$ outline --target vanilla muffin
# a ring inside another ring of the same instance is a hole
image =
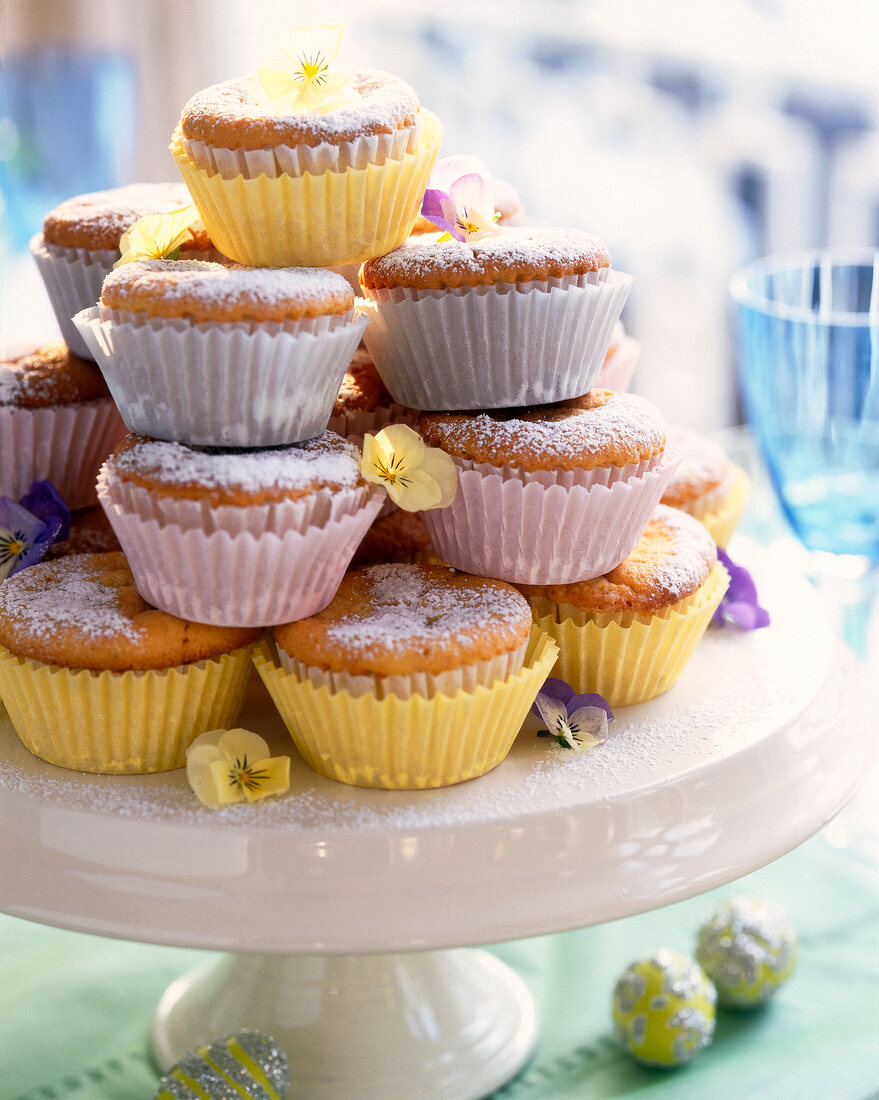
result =
[[[325,266],[354,263],[391,250],[405,240],[414,224],[441,139],[439,120],[421,108],[414,90],[400,79],[382,72],[355,72],[352,85],[354,103],[338,110],[274,116],[258,104],[251,78],[227,80],[197,93],[185,106],[170,148],[209,233],[225,254],[239,262],[259,266]]]
[[[354,294],[341,275],[315,268],[251,268],[200,261],[147,260],[127,263],[106,276],[97,305],[78,314],[74,321],[100,364],[126,423],[135,432],[200,446],[263,447],[290,444],[318,436],[324,430],[344,373],[367,325],[354,311]]]
[[[360,474],[358,450],[334,433],[327,432],[298,446],[249,452],[195,449],[180,443],[129,435],[108,459],[99,475],[99,498],[129,559],[139,589],[152,604],[185,619],[228,626],[270,625],[311,615],[330,601],[356,549],[386,497],[384,490],[366,482]]]
[[[424,523],[437,554],[444,562],[467,571],[520,583],[564,583],[604,573],[624,559],[637,542],[669,478],[673,460],[666,454],[664,421],[656,408],[638,396],[593,390],[588,405],[580,408],[548,407],[477,414],[423,413],[416,426],[428,446],[440,448],[451,456],[459,472],[459,489],[451,506],[422,514]]]
[[[342,380],[328,425],[329,429],[360,444],[367,433],[376,433],[391,423],[402,423],[413,426],[418,416],[418,410],[407,408],[396,403],[388,392],[369,353],[361,346],[355,352]]]
[[[571,228],[500,228],[498,234],[471,241],[439,243],[437,233],[411,238],[395,251],[364,263],[360,277],[364,295],[374,304],[364,341],[390,393],[401,405],[433,411],[497,408],[549,403],[580,395],[592,386],[631,284],[631,278],[612,269],[607,249],[597,238]]]
[[[531,603],[536,624],[549,633],[559,646],[559,658],[552,675],[570,683],[578,693],[600,693],[613,708],[645,701],[668,690],[677,680],[708,625],[728,585],[729,577],[717,558],[716,545],[702,524],[679,510],[659,504],[630,556],[604,575],[570,584],[520,587]]]
[[[119,247],[121,238],[141,217],[163,213],[191,205],[189,193],[181,182],[137,184],[80,195],[67,200],[46,215],[42,233],[31,239],[30,248],[45,284],[64,339],[74,353],[90,359],[92,354],[71,321],[80,310],[94,305],[98,299],[103,281],[121,255]],[[190,229],[190,239],[181,245],[181,256],[196,258],[215,258],[217,254],[203,226],[197,220]]]
[[[96,501],[95,478],[102,462],[126,432],[99,368],[71,353],[63,343],[50,343],[0,359],[0,494],[17,499],[29,490],[32,481],[50,479],[70,509],[85,507]]]
[[[732,462],[720,444],[708,436],[688,428],[676,427],[669,428],[669,437],[679,451],[680,460],[663,494],[662,503],[682,510],[702,521],[719,547],[726,548],[744,509],[749,494],[749,481],[746,472]]]
[[[506,756],[555,655],[555,648],[532,627],[528,604],[510,584],[465,575],[440,566],[385,564],[347,573],[330,605],[313,617],[275,628],[276,655],[266,643],[255,656],[257,667],[305,761],[322,774],[359,786],[405,789],[444,786],[485,773]]]
[[[259,631],[198,625],[158,611],[141,598],[123,553],[77,555],[40,563],[16,574],[0,585],[0,694],[22,743],[34,754],[61,767],[100,773],[135,773],[161,771],[184,766],[186,747],[202,732],[234,725],[248,679],[251,646]]]

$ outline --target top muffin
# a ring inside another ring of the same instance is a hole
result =
[[[294,115],[272,115],[258,104],[251,89],[252,79],[243,77],[225,81],[196,93],[183,108],[179,129],[184,139],[207,142],[222,148],[255,150],[278,144],[314,146],[323,143],[336,145],[363,137],[414,127],[417,121],[419,102],[415,91],[403,80],[383,72],[366,71],[353,73],[352,88],[360,100],[352,106],[324,114],[313,112]]]

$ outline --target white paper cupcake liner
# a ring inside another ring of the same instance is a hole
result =
[[[302,681],[308,680],[317,688],[326,687],[332,692],[344,691],[354,698],[369,694],[380,700],[392,694],[405,700],[417,694],[430,698],[437,694],[453,695],[458,691],[472,692],[479,686],[487,687],[497,681],[502,681],[521,671],[529,638],[522,645],[508,653],[436,674],[421,672],[405,675],[352,675],[345,672],[326,670],[308,665],[276,646],[277,657],[281,666]]]
[[[565,584],[601,575],[618,565],[635,547],[671,475],[675,460],[667,456],[657,467],[642,476],[590,488],[551,486],[462,470],[456,500],[446,508],[420,513],[437,555],[450,566],[475,574],[525,584]]]
[[[401,289],[364,292],[375,304],[363,339],[389,392],[401,405],[425,410],[484,409],[549,403],[582,395],[590,389],[603,362],[610,337],[632,284],[632,277],[610,269],[595,281],[580,280],[580,285],[537,287],[521,284],[497,284],[412,295]]]
[[[83,248],[67,248],[45,242],[41,233],[30,240],[30,249],[44,283],[63,338],[71,352],[79,357],[91,360],[96,358],[71,319],[80,311],[95,304],[100,297],[103,281],[120,255],[118,250],[91,250]]]
[[[195,323],[95,307],[80,312],[74,321],[100,367],[129,429],[152,437],[205,446],[262,447],[295,443],[320,435],[329,419],[343,376],[366,327],[366,320],[352,312],[297,322],[253,324]]]
[[[406,153],[416,153],[421,137],[423,120],[420,113],[415,125],[386,134],[369,135],[338,144],[322,143],[315,146],[279,146],[254,150],[222,148],[203,141],[195,141],[181,136],[181,144],[195,165],[213,175],[218,174],[226,180],[237,177],[255,178],[261,175],[276,179],[279,175],[301,176],[306,173],[319,174],[328,171],[344,171],[349,168],[362,169],[371,164],[380,165],[389,159],[399,159]]]
[[[192,621],[225,626],[272,626],[310,616],[331,601],[358,545],[382,504],[383,494],[377,494],[357,513],[319,527],[310,527],[304,532],[265,533],[256,539],[247,531],[232,535],[224,531],[205,532],[199,528],[188,529],[176,524],[163,525],[126,512],[111,502],[103,484],[99,497],[128,559],[138,589],[145,600],[164,611]]]
[[[105,466],[98,475],[98,491],[106,493],[107,498],[124,512],[135,515],[145,522],[154,520],[161,525],[174,524],[187,529],[199,528],[206,536],[220,530],[234,536],[246,532],[256,539],[268,532],[280,536],[289,530],[303,534],[310,526],[321,527],[357,513],[377,495],[384,499],[384,492],[377,493],[375,486],[317,490],[298,500],[286,500],[243,507],[231,505],[214,506],[206,499],[194,500],[162,495],[133,482],[110,476]]]
[[[126,434],[126,428],[111,398],[107,397],[93,401],[34,409],[0,406],[0,493],[16,500],[28,491],[33,481],[47,479],[51,481],[71,510],[93,505],[97,499],[95,483],[100,466]]]

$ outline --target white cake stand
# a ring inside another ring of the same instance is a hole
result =
[[[830,635],[815,592],[766,553],[746,552],[774,624],[753,634],[710,630],[676,687],[657,701],[619,710],[608,744],[590,753],[573,754],[524,730],[507,761],[486,777],[436,792],[381,792],[347,787],[312,773],[294,754],[292,790],[281,799],[216,812],[198,806],[181,771],[152,777],[100,777],[67,772],[36,760],[20,745],[7,719],[0,720],[0,787],[3,791],[3,909],[21,917],[88,932],[158,943],[232,951],[170,986],[157,1011],[153,1045],[164,1068],[195,1046],[244,1026],[271,1033],[287,1052],[294,1072],[290,1097],[403,1100],[486,1096],[520,1069],[533,1049],[537,1028],[533,1004],[519,978],[491,955],[463,947],[591,925],[665,905],[736,879],[792,849],[825,824],[850,799],[869,759],[868,715],[859,700],[857,669]],[[294,751],[268,699],[256,685],[242,723],[262,731],[276,751]]]

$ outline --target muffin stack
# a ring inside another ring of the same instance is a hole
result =
[[[4,590],[0,608],[0,689],[24,741],[36,752],[67,766],[114,771],[172,768],[215,711],[188,696],[169,748],[158,731],[129,721],[132,745],[120,748],[111,723],[87,749],[42,747],[51,734],[31,721],[41,684],[56,684],[54,725],[99,724],[90,706],[127,715],[148,706],[143,697],[116,695],[138,680],[155,692],[183,681],[182,672],[248,649],[261,628],[275,628],[257,644],[253,659],[302,756],[316,770],[347,783],[388,788],[433,788],[481,775],[504,758],[552,666],[580,691],[602,691],[614,706],[649,697],[671,686],[727,583],[711,542],[696,520],[657,506],[673,470],[662,417],[641,398],[593,387],[614,343],[631,278],[615,270],[603,242],[579,230],[492,224],[518,209],[514,195],[493,203],[487,230],[459,210],[460,234],[412,233],[439,146],[441,127],[405,83],[384,73],[358,72],[329,84],[326,103],[301,104],[309,61],[294,82],[230,80],[192,97],[170,146],[198,213],[188,245],[201,252],[110,265],[117,256],[104,240],[53,239],[50,224],[33,250],[52,294],[78,264],[103,274],[92,290],[53,294],[85,352],[96,360],[130,432],[103,463],[97,492],[128,560],[99,554],[52,563]],[[403,528],[378,531],[362,558],[378,563],[345,574],[373,520],[390,524],[386,493],[363,476],[359,445],[365,435],[402,422],[457,471],[453,501],[417,517],[402,512],[406,545],[423,549],[428,532],[441,565],[383,563]],[[161,658],[107,666],[82,639],[106,634],[146,648],[149,616],[158,616],[160,637],[211,637],[196,653],[171,644]],[[32,651],[30,603],[66,606],[47,629],[65,640],[49,650]],[[359,303],[342,270],[362,262]],[[220,704],[230,723],[242,689]]]

